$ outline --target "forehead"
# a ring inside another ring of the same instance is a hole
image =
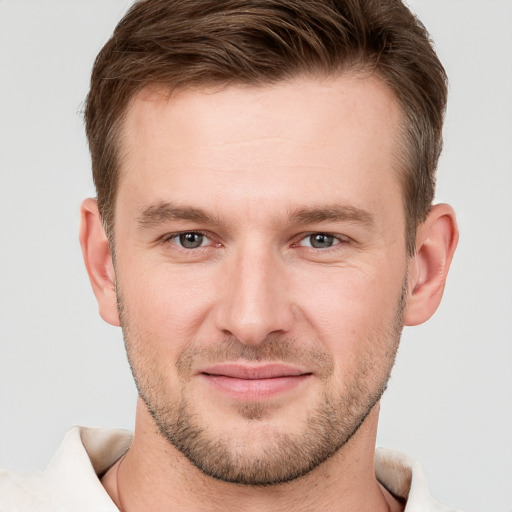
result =
[[[143,126],[146,131],[149,124],[160,125],[174,123],[174,136],[184,135],[175,139],[176,143],[183,142],[190,134],[198,137],[216,135],[220,138],[225,134],[218,129],[207,131],[213,126],[233,129],[235,141],[247,134],[244,128],[260,129],[268,133],[275,131],[292,133],[293,129],[306,127],[320,131],[324,136],[330,131],[336,138],[339,128],[343,128],[343,117],[348,116],[362,124],[369,135],[373,136],[372,130],[395,129],[401,115],[398,102],[390,88],[376,75],[352,73],[346,73],[336,77],[312,78],[303,77],[262,86],[239,85],[184,89],[178,89],[171,92],[158,86],[147,86],[136,94],[128,104],[122,139],[126,142],[133,130]],[[304,119],[300,126],[291,126],[286,120],[297,117]],[[193,134],[187,131],[188,127],[193,127]]]
[[[377,77],[345,74],[339,77],[326,79],[303,78],[266,86],[235,86],[197,90],[179,90],[170,94],[154,88],[146,88],[133,98],[128,108],[121,138],[122,153],[119,192],[131,194],[136,187],[139,195],[130,199],[145,202],[161,200],[188,201],[193,187],[196,200],[212,200],[217,190],[225,199],[228,187],[246,201],[265,195],[285,204],[287,200],[300,195],[311,201],[321,201],[325,194],[335,191],[346,201],[348,194],[355,202],[367,183],[399,187],[396,166],[401,110],[393,94]]]

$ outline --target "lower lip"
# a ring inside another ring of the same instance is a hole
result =
[[[296,388],[310,378],[311,374],[306,374],[294,376],[288,376],[260,379],[244,379],[229,377],[221,375],[202,374],[203,376],[214,389],[230,396],[236,399],[254,401],[273,397],[287,392]]]

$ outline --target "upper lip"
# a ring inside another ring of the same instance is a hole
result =
[[[197,373],[217,376],[221,376],[249,380],[266,379],[284,377],[294,377],[311,373],[296,367],[281,363],[272,363],[260,365],[252,365],[237,363],[223,363],[209,366],[202,369]]]

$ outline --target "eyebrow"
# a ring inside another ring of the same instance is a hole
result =
[[[291,224],[312,224],[324,222],[352,222],[369,226],[374,226],[374,217],[367,211],[356,207],[343,205],[332,205],[330,206],[299,208],[292,210],[288,213],[288,222]],[[206,211],[202,209],[194,207],[183,207],[175,205],[169,202],[161,202],[141,209],[137,216],[138,224],[143,227],[149,227],[159,225],[169,221],[182,220],[199,223],[220,224],[219,219]]]
[[[138,224],[143,227],[148,227],[157,225],[176,220],[184,220],[199,223],[219,223],[217,219],[206,211],[199,208],[189,207],[181,207],[168,202],[162,202],[155,205],[151,205],[145,208],[141,209],[137,216]]]
[[[374,216],[367,211],[356,207],[344,205],[334,205],[325,207],[299,208],[291,211],[288,216],[290,223],[301,224],[312,224],[324,222],[351,222],[364,225],[371,227],[375,224]]]

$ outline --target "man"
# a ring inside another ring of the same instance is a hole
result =
[[[98,199],[83,201],[80,239],[87,268],[103,320],[123,328],[127,352],[140,396],[134,436],[118,431],[73,429],[44,475],[3,475],[0,502],[5,510],[252,510],[391,511],[445,510],[429,497],[420,467],[396,452],[374,451],[380,400],[392,369],[402,326],[424,323],[437,310],[457,240],[455,216],[449,205],[432,205],[446,94],[446,77],[424,29],[399,0],[180,0],[147,0],[136,3],[123,19],[95,62],[85,116]]]

